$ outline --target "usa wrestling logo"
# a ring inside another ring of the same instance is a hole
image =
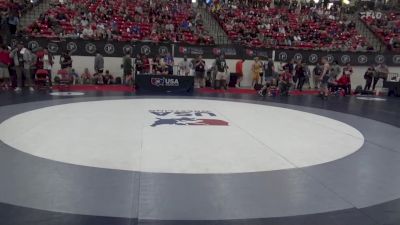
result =
[[[154,86],[160,87],[164,86],[169,87],[175,87],[179,86],[179,81],[178,79],[170,78],[151,78],[151,84]]]
[[[230,124],[223,120],[217,119],[217,115],[215,113],[208,111],[195,111],[191,110],[183,111],[175,110],[177,111],[169,110],[150,110],[150,113],[156,116],[155,120],[151,127],[155,127],[163,125],[191,126],[227,126]]]

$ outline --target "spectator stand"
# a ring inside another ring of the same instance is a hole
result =
[[[190,3],[184,3],[178,0],[157,2],[142,0],[132,2],[119,0],[111,1],[74,0],[65,4],[58,4],[41,16],[32,24],[27,28],[26,32],[32,34],[36,37],[45,37],[49,38],[60,37],[66,38],[67,37],[82,38],[88,40],[151,41],[157,43],[166,41],[173,42],[179,42],[191,44],[198,44],[203,41],[206,44],[212,44],[213,40],[207,33]]]
[[[355,28],[354,22],[347,18],[341,15],[339,7],[334,6],[329,9],[324,8],[310,4],[298,6],[294,3],[289,4],[288,2],[282,1],[282,5],[274,6],[268,1],[253,1],[252,5],[241,2],[237,2],[237,4],[227,4],[217,3],[212,6],[210,10],[233,42],[250,47],[267,47],[299,49],[343,50],[350,51],[355,51],[359,45],[366,46],[370,46],[366,38],[360,35]]]
[[[384,10],[375,11],[371,10],[369,11],[364,11],[359,14],[360,18],[369,29],[386,45],[388,49],[393,51],[400,52],[400,12],[397,10],[390,10],[382,11]]]

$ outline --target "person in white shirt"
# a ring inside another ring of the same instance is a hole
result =
[[[191,62],[187,59],[187,56],[184,56],[184,58],[179,64],[179,75],[189,76],[188,75],[190,74],[190,71],[193,66]]]
[[[48,71],[49,83],[50,86],[52,86],[52,76],[51,72],[54,58],[48,51],[49,50],[45,49],[42,51],[44,52],[43,59],[43,69]]]
[[[81,38],[89,38],[93,37],[94,32],[93,31],[91,28],[92,27],[86,26],[83,30],[81,36]]]

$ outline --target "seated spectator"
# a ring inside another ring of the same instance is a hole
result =
[[[164,61],[165,60],[160,60],[160,62],[159,69],[157,74],[162,75],[169,75],[169,71],[168,66]]]
[[[102,85],[104,84],[104,80],[103,73],[95,72],[93,75],[93,83],[96,85]]]
[[[89,26],[85,26],[85,27],[82,32],[81,37],[81,38],[85,39],[89,39],[94,37],[94,33],[91,27]]]
[[[40,34],[41,31],[40,27],[37,22],[34,22],[30,27],[31,32],[34,34]]]
[[[81,80],[82,84],[92,84],[92,79],[93,79],[91,74],[90,73],[88,68],[85,68],[83,73],[81,75]]]
[[[337,83],[336,90],[340,89],[344,90],[344,95],[350,95],[351,93],[351,84],[350,75],[345,73],[335,82]]]
[[[258,95],[264,96],[266,93],[268,97],[269,96],[276,96],[278,89],[278,83],[276,79],[274,78],[270,79],[272,80],[267,80],[265,84],[262,89],[258,92],[260,94]]]
[[[71,68],[66,68],[58,71],[57,74],[58,76],[55,77],[55,83],[60,84],[66,85],[70,85],[74,83],[74,78],[71,74]]]
[[[65,37],[101,40],[105,39],[112,40],[134,41],[137,40],[150,40],[156,42],[168,41],[172,42],[189,40],[191,43],[195,43],[200,33],[203,37],[205,44],[213,43],[213,38],[209,35],[205,34],[201,17],[195,17],[195,11],[190,2],[176,0],[166,1],[123,1],[119,0],[111,1],[78,1],[69,2],[66,4],[56,4],[46,12],[41,15],[38,20],[29,27],[27,31],[35,36],[54,37],[58,36]]]
[[[106,70],[104,75],[103,78],[104,84],[109,85],[114,83],[114,79],[113,75],[110,74],[109,70]]]

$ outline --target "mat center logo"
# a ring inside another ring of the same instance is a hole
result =
[[[178,79],[170,78],[151,78],[151,84],[154,86],[161,87],[165,86],[166,87],[178,87],[179,85],[179,81]]]
[[[217,118],[219,117],[214,113],[210,111],[204,110],[150,110],[149,112],[155,116],[155,120],[151,126],[151,127],[155,127],[163,125],[168,125],[189,126],[229,126],[228,122]]]

